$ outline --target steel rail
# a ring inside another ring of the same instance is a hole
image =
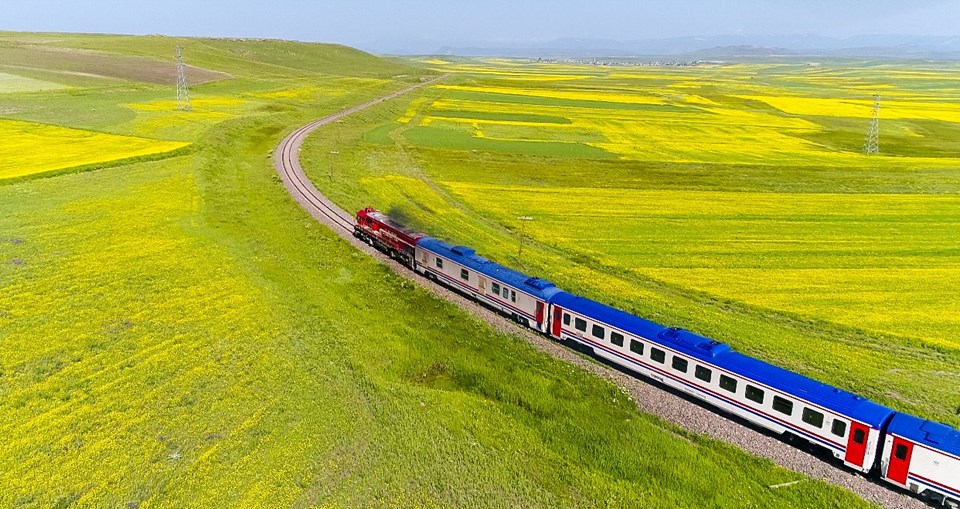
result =
[[[432,85],[448,76],[442,75],[430,80],[407,87],[376,99],[371,100],[309,123],[295,130],[282,141],[275,152],[275,168],[288,190],[301,205],[316,218],[330,222],[334,226],[347,232],[352,232],[354,224],[353,216],[329,201],[313,184],[305,173],[299,159],[299,154],[305,140],[314,130],[355,113],[398,97],[418,89]]]

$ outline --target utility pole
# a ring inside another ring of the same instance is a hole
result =
[[[330,159],[328,160],[329,178],[332,181],[334,177],[334,164],[336,159],[340,152],[336,150],[332,150],[328,153],[330,154]]]
[[[521,221],[520,226],[520,233],[518,253],[518,262],[522,268],[523,265],[522,260],[522,248],[523,250],[525,224],[527,221],[531,221],[535,218],[528,216],[520,216],[516,218]]]
[[[868,131],[863,148],[863,152],[867,155],[874,155],[879,154],[879,121],[880,95],[876,94],[874,103],[872,117],[868,127]]]
[[[191,111],[192,109],[190,102],[186,78],[185,69],[182,58],[182,48],[178,45],[176,48],[176,56],[178,77],[177,80],[177,109],[185,111]]]

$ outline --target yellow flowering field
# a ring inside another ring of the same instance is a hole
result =
[[[684,69],[590,69],[583,65],[566,75],[559,73],[566,65],[552,69],[546,64],[496,65],[459,64],[446,70],[472,77],[470,84],[438,85],[443,94],[431,102],[413,103],[400,122],[420,116],[419,126],[441,134],[443,129],[469,129],[478,140],[532,143],[569,141],[598,149],[625,160],[739,164],[776,164],[798,166],[856,166],[864,164],[860,143],[836,142],[834,123],[854,121],[866,122],[872,113],[872,92],[883,92],[887,98],[881,110],[885,131],[896,138],[927,138],[927,128],[913,125],[915,121],[960,122],[958,103],[941,102],[956,96],[940,97],[904,86],[897,86],[842,72],[800,68],[787,73],[773,65],[737,65]],[[953,167],[960,158],[926,157],[913,150],[894,155],[883,151],[870,164]],[[511,115],[532,115],[562,116],[568,123],[524,123],[525,130],[499,128],[518,125]],[[750,80],[759,73],[772,73],[771,83],[760,84]],[[838,98],[817,97],[827,88],[837,91]],[[797,95],[798,83],[811,95]],[[445,125],[435,124],[440,116]],[[583,136],[587,130],[596,136]]]
[[[434,236],[475,247],[485,255],[666,324],[684,327],[725,341],[742,350],[902,409],[956,424],[960,395],[953,375],[960,360],[960,293],[957,255],[960,183],[959,67],[949,64],[832,64],[800,63],[709,65],[689,67],[612,67],[461,58],[442,67],[454,75],[443,84],[395,108],[390,124],[379,124],[338,171],[357,177],[358,184],[325,188],[333,197],[359,207],[371,204],[397,213]],[[881,93],[880,155],[864,156],[862,147],[875,93]],[[522,257],[518,257],[519,216],[532,216]],[[371,129],[358,122],[356,133]]]
[[[63,127],[10,120],[0,120],[0,139],[4,140],[0,146],[0,179],[24,176],[67,168],[114,161],[133,157],[157,154],[185,147],[188,143],[160,141],[137,137],[113,135]]]
[[[507,223],[516,212],[516,203],[523,203],[524,211],[540,218],[530,227],[530,234],[542,241],[576,251],[586,251],[615,267],[700,290],[713,292],[754,305],[808,315],[829,314],[834,321],[879,332],[892,332],[960,350],[960,268],[948,253],[954,243],[955,213],[960,207],[960,196],[833,194],[797,194],[626,189],[562,188],[543,189],[444,181],[444,186],[472,209]],[[902,254],[904,244],[931,254],[922,256]],[[895,242],[887,240],[891,229],[902,229]],[[670,224],[683,224],[683,231],[670,232]],[[576,213],[557,213],[558,203]]]
[[[662,99],[643,94],[626,94],[613,91],[589,91],[545,89],[536,89],[516,87],[490,86],[446,85],[437,85],[437,89],[468,92],[476,92],[561,99],[584,100],[607,102],[615,102],[631,104],[663,104]]]
[[[762,101],[786,113],[801,115],[810,115],[867,119],[871,117],[874,103],[872,99],[861,100],[779,96],[741,96],[745,99]],[[883,119],[917,119],[938,120],[948,122],[960,122],[960,104],[909,101],[895,100],[882,101],[881,111]]]
[[[119,125],[118,128],[156,139],[186,141],[194,139],[201,133],[212,125],[241,116],[264,102],[248,98],[219,96],[200,96],[191,98],[191,111],[178,110],[176,100],[157,100],[123,104],[123,108],[135,112],[134,119]],[[291,91],[289,97],[301,97],[297,91]],[[283,92],[274,92],[279,95]]]

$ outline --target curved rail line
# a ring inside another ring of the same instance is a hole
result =
[[[782,442],[780,438],[726,417],[701,403],[656,382],[623,372],[614,366],[603,366],[579,356],[570,349],[526,330],[517,329],[514,323],[477,304],[436,284],[414,276],[403,266],[353,237],[354,217],[321,194],[306,175],[299,161],[300,148],[309,134],[320,127],[420,88],[429,86],[447,77],[443,75],[306,124],[283,139],[275,152],[275,168],[292,197],[309,213],[355,246],[388,265],[397,273],[413,280],[436,295],[457,304],[499,328],[518,333],[539,349],[609,380],[627,389],[641,411],[653,414],[679,425],[695,433],[703,434],[734,445],[750,453],[767,458],[780,466],[848,489],[868,500],[888,508],[929,508],[917,499],[892,490],[880,484],[826,462],[823,458]],[[768,488],[779,489],[780,484]]]
[[[285,185],[298,202],[316,218],[330,223],[334,226],[352,234],[354,223],[353,216],[335,205],[319,192],[306,175],[300,163],[299,156],[300,149],[307,136],[316,129],[352,114],[398,97],[414,90],[432,85],[448,76],[445,74],[430,80],[410,86],[382,97],[360,104],[307,124],[294,131],[283,140],[276,151],[275,166]]]

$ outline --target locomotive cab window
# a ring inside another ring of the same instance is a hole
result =
[[[842,421],[838,419],[835,419],[832,424],[831,432],[835,435],[839,437],[844,437],[846,430],[846,422]]]
[[[774,396],[773,405],[773,409],[776,411],[786,415],[792,415],[793,402],[779,396]]]
[[[578,331],[585,332],[587,326],[586,321],[580,318],[575,318],[575,322],[574,326]]]
[[[491,292],[495,294],[499,295],[501,291],[501,286],[497,283],[492,283],[491,288]]]
[[[712,376],[712,371],[708,368],[698,365],[695,369],[695,376],[696,378],[705,382],[711,382]]]
[[[611,331],[610,342],[617,346],[624,346],[624,336],[616,332]]]
[[[468,270],[464,269],[461,269],[460,276],[462,280],[468,281],[469,279],[469,274]]]
[[[571,321],[571,318],[569,314],[568,313],[564,313],[563,318],[563,324],[569,326]]]
[[[735,393],[737,389],[737,381],[729,376],[720,374],[720,387],[729,392]]]
[[[896,459],[901,460],[905,460],[907,456],[908,450],[907,446],[903,444],[897,444],[894,455]]]
[[[663,364],[665,361],[665,351],[657,348],[651,348],[651,352],[650,356],[653,361]]]
[[[863,429],[856,429],[853,434],[853,440],[855,443],[862,444],[865,442],[866,435]]]
[[[804,408],[802,414],[802,420],[806,423],[819,428],[823,426],[824,415],[819,412],[809,408]]]
[[[672,359],[672,366],[674,370],[681,372],[686,373],[688,369],[688,361],[682,358],[674,356]]]
[[[747,385],[745,392],[745,397],[749,400],[753,401],[759,404],[763,404],[765,394],[763,390],[758,388],[751,385]]]
[[[435,261],[435,264],[437,268],[442,269],[443,267],[443,261],[442,259],[438,257]]]
[[[592,328],[592,335],[597,338],[602,339],[605,337],[605,332],[604,328],[598,325],[593,325]]]
[[[630,345],[630,350],[635,353],[642,355],[644,351],[644,345],[642,342],[635,340],[631,340]]]

